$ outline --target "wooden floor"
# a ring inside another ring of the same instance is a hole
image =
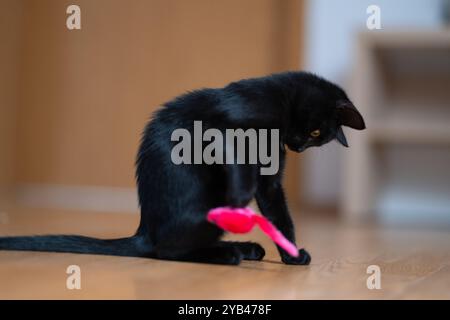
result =
[[[311,266],[289,266],[281,264],[273,245],[258,230],[247,236],[232,237],[236,239],[256,239],[266,248],[267,254],[263,262],[244,262],[239,266],[218,266],[201,264],[161,261],[149,259],[52,253],[14,252],[0,251],[0,299],[7,299],[160,299],[409,299],[450,299],[450,231],[414,231],[403,229],[385,229],[373,227],[350,227],[325,219],[302,219],[297,221],[299,238],[312,255],[313,259]],[[14,210],[0,213],[0,235],[36,234],[41,233],[73,233],[102,237],[116,237],[129,235],[134,231],[138,221],[137,215],[76,212],[56,212],[46,210]],[[81,269],[81,290],[67,290],[66,285],[66,270],[69,265],[78,265]],[[368,290],[366,284],[367,275],[366,270],[369,265],[378,265],[381,269],[381,290]]]

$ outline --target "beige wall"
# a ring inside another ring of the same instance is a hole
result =
[[[160,104],[185,91],[201,87],[221,86],[230,81],[245,77],[263,75],[276,71],[298,68],[300,51],[299,47],[301,2],[296,0],[232,0],[222,1],[200,0],[162,0],[158,1],[92,0],[26,0],[6,2],[24,3],[22,47],[20,65],[20,98],[17,103],[16,158],[15,183],[20,184],[38,184],[130,187],[134,186],[134,160],[141,131],[150,114]],[[79,4],[82,12],[82,30],[69,31],[65,28],[66,8],[70,4]],[[10,44],[1,44],[9,50],[1,60],[8,64],[19,56],[13,49],[17,31],[13,27],[13,33],[8,34]],[[293,187],[298,179],[289,174],[287,183]],[[11,94],[15,90],[2,85],[2,89]],[[13,79],[18,73],[10,70],[9,74]],[[8,81],[9,76],[2,75],[2,82]],[[10,105],[15,98],[9,93]]]
[[[19,92],[18,91],[19,87],[18,83],[19,79],[19,58],[21,33],[21,23],[22,5],[21,1],[11,0],[1,0],[0,3],[0,102],[0,203],[6,199],[4,199],[14,181],[15,139],[16,112],[18,103]]]

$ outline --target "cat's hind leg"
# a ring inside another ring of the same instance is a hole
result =
[[[155,258],[166,260],[192,262],[216,264],[233,265],[238,265],[244,257],[241,252],[236,246],[224,246],[219,243],[207,247],[191,249],[173,248],[159,248],[155,253]]]
[[[264,248],[259,244],[254,242],[247,241],[249,242],[227,241],[220,241],[219,244],[223,246],[230,246],[234,247],[238,249],[242,255],[244,260],[261,260],[265,257],[265,252]]]
[[[222,230],[206,221],[206,219],[197,220],[192,218],[182,220],[166,229],[164,234],[160,234],[153,248],[151,257],[166,260],[193,262],[217,264],[236,265],[240,263],[244,256],[240,249],[236,246],[220,241],[220,237],[224,234]]]
[[[171,248],[167,247],[163,248],[156,248],[156,258],[167,260],[183,261],[215,264],[238,265],[242,259],[249,260],[262,260],[265,255],[265,251],[262,246],[256,243],[250,242],[219,241],[211,246],[193,249],[183,248]]]

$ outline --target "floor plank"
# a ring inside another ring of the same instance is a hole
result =
[[[314,257],[311,266],[289,266],[281,264],[274,246],[259,230],[244,236],[230,236],[231,239],[250,239],[259,241],[266,249],[267,255],[263,262],[244,262],[239,266],[220,266],[201,264],[163,261],[148,259],[54,253],[0,251],[0,299],[7,299],[192,299],[422,299],[450,299],[450,233],[446,231],[396,229],[373,226],[348,226],[329,219],[302,219],[297,221],[298,238]],[[139,219],[137,215],[127,214],[72,212],[32,209],[15,209],[0,213],[0,235],[60,233],[81,234],[105,238],[126,236],[134,232]],[[82,290],[70,290],[66,289],[67,267],[74,264],[80,266],[82,278]],[[368,265],[378,265],[381,270],[381,290],[369,290],[365,284],[368,276],[366,272]]]

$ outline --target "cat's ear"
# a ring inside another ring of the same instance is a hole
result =
[[[339,124],[358,130],[362,130],[366,128],[363,117],[356,108],[350,101],[337,101],[337,113]]]
[[[349,147],[348,144],[347,140],[345,136],[341,126],[338,126],[336,137],[339,143],[346,147]]]

